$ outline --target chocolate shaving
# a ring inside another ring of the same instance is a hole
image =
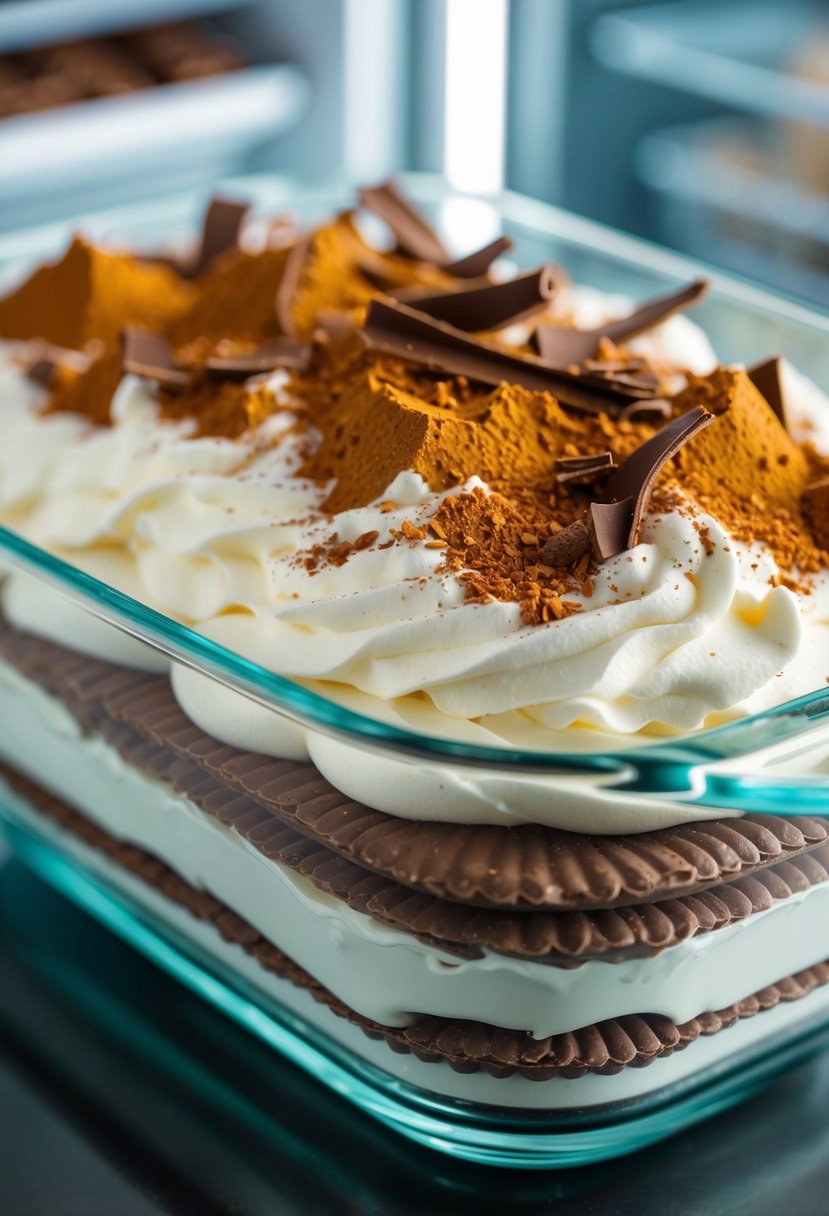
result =
[[[397,243],[397,252],[413,259],[434,264],[455,278],[472,279],[485,276],[493,262],[503,253],[512,248],[514,242],[504,234],[486,245],[459,259],[452,259],[433,227],[411,203],[403,197],[391,180],[377,186],[360,189],[360,200],[363,206],[372,211],[386,223],[394,235]],[[370,282],[377,269],[372,265],[368,265],[368,273],[361,264],[360,268]],[[382,290],[393,285],[390,281],[384,283],[378,280],[372,284]]]
[[[465,332],[498,329],[527,317],[544,308],[555,293],[558,281],[555,266],[545,266],[503,283],[472,287],[458,291],[397,294],[397,300],[436,319],[446,322]]]
[[[715,416],[702,406],[697,406],[669,423],[637,448],[620,466],[604,486],[603,497],[611,504],[632,500],[633,504],[628,539],[624,548],[634,547],[638,542],[642,519],[656,478],[665,464],[691,439],[714,420]]]
[[[605,476],[616,466],[611,451],[591,455],[560,458],[556,460],[556,480],[561,484],[590,484]]]
[[[630,400],[630,396],[611,381],[603,382],[547,366],[537,358],[513,354],[473,338],[451,325],[431,318],[406,305],[387,299],[375,299],[370,304],[360,336],[369,349],[423,366],[441,375],[463,375],[476,382],[496,386],[503,382],[520,385],[531,391],[550,392],[564,405],[583,412],[617,414],[620,408]]]
[[[250,352],[228,356],[213,356],[207,359],[205,369],[208,374],[233,379],[244,379],[255,374],[267,372],[279,368],[306,370],[309,361],[311,350],[310,344],[301,344],[290,338],[282,338],[269,340]]]
[[[292,305],[305,265],[311,246],[313,234],[309,233],[298,239],[289,251],[275,298],[276,317],[282,333],[291,336],[295,336],[296,328],[292,314]]]
[[[775,356],[757,363],[746,369],[752,383],[769,405],[780,422],[787,429],[786,403],[781,378],[781,356]]]
[[[25,374],[27,379],[43,388],[49,388],[59,365],[54,359],[43,357],[36,360],[26,368]]]
[[[700,405],[669,423],[635,450],[610,477],[603,489],[604,502],[593,502],[576,520],[547,541],[537,556],[542,564],[555,567],[570,566],[591,550],[597,560],[603,561],[635,546],[638,542],[642,519],[656,478],[664,465],[689,439],[714,420],[714,415]]]
[[[216,257],[237,247],[239,235],[245,218],[250,210],[250,205],[217,198],[210,201],[204,218],[200,246],[195,262],[188,272],[194,277],[202,273]]]
[[[558,367],[581,363],[596,356],[602,338],[618,343],[634,337],[666,320],[671,315],[694,305],[707,293],[708,285],[707,280],[696,280],[687,286],[675,292],[649,301],[626,317],[611,321],[591,330],[579,330],[564,326],[546,324],[536,329],[535,340],[542,360],[549,365]]]
[[[429,223],[400,193],[391,180],[374,187],[365,187],[360,190],[359,195],[362,205],[376,214],[388,225],[395,237],[399,252],[414,259],[439,265],[450,262],[450,255]]]
[[[124,371],[154,380],[166,387],[184,387],[192,381],[192,375],[188,370],[175,364],[169,343],[161,335],[133,328],[128,328],[122,332],[122,366]]]
[[[513,240],[505,235],[501,235],[490,243],[458,260],[443,265],[442,269],[448,274],[456,278],[472,279],[485,276],[491,265],[499,256],[513,247]],[[558,269],[559,281],[564,277],[564,272]]]
[[[24,373],[27,379],[45,388],[50,388],[56,371],[62,367],[70,368],[81,373],[88,368],[90,360],[86,353],[59,346],[41,339],[37,339],[27,344],[20,355],[20,360],[24,365]]]

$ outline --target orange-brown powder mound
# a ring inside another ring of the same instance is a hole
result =
[[[159,395],[162,416],[170,420],[193,419],[195,424],[194,434],[201,436],[217,436],[233,440],[260,425],[279,408],[272,392],[262,382],[249,384],[226,380],[222,381],[198,380],[192,386],[179,391],[162,390]]]
[[[254,345],[280,333],[275,306],[276,294],[288,256],[287,248],[275,248],[252,254],[239,251],[222,257],[216,266],[201,276],[196,285],[197,294],[189,310],[168,329],[168,335],[177,352],[187,354],[188,347],[194,345],[206,355],[221,341],[230,338]]]
[[[0,301],[0,336],[7,339],[27,340],[41,338],[62,347],[79,350],[95,339],[107,347],[114,343],[122,329],[131,324],[159,330],[184,312],[193,297],[194,289],[169,268],[126,255],[105,252],[76,237],[61,261],[40,268],[16,290]]]
[[[717,414],[717,420],[682,450],[676,458],[675,483],[741,542],[761,541],[769,547],[781,569],[812,573],[826,565],[827,557],[820,538],[813,535],[802,509],[801,499],[810,476],[810,465],[804,450],[795,443],[745,372],[721,367],[708,377],[692,377],[687,389],[677,398],[676,407],[681,412],[701,403]]]
[[[65,412],[83,415],[96,426],[109,426],[111,421],[110,414],[110,404],[123,375],[120,348],[116,347],[105,352],[93,361],[85,371],[80,372],[64,367],[57,369],[45,413]]]

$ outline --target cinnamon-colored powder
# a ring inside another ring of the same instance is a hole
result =
[[[679,412],[703,403],[717,415],[717,421],[678,453],[675,462],[674,485],[692,498],[741,542],[761,541],[768,546],[782,570],[812,574],[828,564],[823,539],[811,531],[800,502],[810,477],[810,464],[803,449],[790,438],[781,422],[744,372],[721,367],[708,377],[691,377],[688,387],[675,401]]]
[[[80,350],[93,340],[111,348],[125,327],[133,325],[160,330],[183,313],[194,296],[194,288],[169,268],[126,255],[104,252],[76,236],[64,257],[56,263],[41,267],[14,292],[0,300],[0,338],[25,340],[41,338],[66,348]]]

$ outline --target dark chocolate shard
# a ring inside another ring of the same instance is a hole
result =
[[[59,365],[55,360],[45,357],[40,357],[27,367],[25,373],[27,379],[43,388],[50,388]]]
[[[599,561],[603,561],[629,548],[630,520],[634,499],[628,498],[617,502],[607,503],[593,502],[579,517],[548,540],[539,552],[538,559],[541,564],[554,567],[572,567],[587,554],[591,553]]]
[[[128,328],[122,332],[122,366],[124,371],[154,380],[165,387],[184,387],[192,381],[192,375],[190,371],[176,364],[173,359],[169,343],[161,335],[134,328]]]
[[[642,444],[613,472],[603,487],[602,502],[592,502],[582,515],[547,541],[538,554],[541,564],[557,567],[571,566],[591,550],[597,560],[604,561],[638,544],[642,521],[656,478],[664,465],[688,440],[713,421],[715,416],[700,405],[675,419]]]
[[[781,379],[781,356],[774,356],[766,360],[761,361],[747,368],[747,374],[754,385],[769,405],[782,425],[787,429],[786,402]]]
[[[195,276],[203,272],[216,257],[237,247],[242,225],[250,209],[248,204],[217,198],[210,200],[204,219],[200,244],[196,258],[190,273]]]
[[[591,484],[607,475],[615,466],[614,458],[610,451],[590,455],[571,457],[563,457],[556,460],[556,480],[562,484],[572,484],[576,485]]]
[[[19,356],[19,361],[24,367],[24,373],[27,379],[45,388],[50,388],[56,372],[63,367],[81,372],[88,368],[90,360],[89,355],[83,352],[58,346],[41,339],[37,339],[25,345]]]
[[[368,349],[417,364],[442,375],[463,375],[476,382],[494,386],[504,382],[520,385],[531,391],[550,392],[565,406],[584,412],[616,414],[631,398],[611,382],[598,382],[587,376],[581,376],[550,367],[532,356],[520,356],[473,338],[449,324],[431,318],[415,309],[389,299],[376,299],[371,302],[360,335]]]
[[[291,248],[275,295],[275,308],[277,320],[282,333],[291,336],[297,334],[292,314],[292,306],[313,240],[313,233],[308,233],[297,240]]]
[[[603,497],[608,504],[630,502],[631,508],[627,542],[617,552],[637,545],[642,521],[656,478],[663,467],[690,439],[715,420],[715,416],[702,406],[698,406],[669,423],[637,448],[619,467],[604,484]]]
[[[498,329],[532,315],[544,308],[555,293],[558,281],[555,266],[546,266],[502,283],[471,287],[460,291],[413,293],[405,296],[397,295],[397,299],[417,310],[466,332]]]
[[[485,276],[493,262],[500,256],[514,246],[511,238],[505,235],[501,236],[479,249],[457,260],[443,265],[442,269],[448,274],[460,279],[472,279]],[[558,273],[560,282],[564,277],[564,272],[559,268]]]
[[[205,371],[212,376],[234,379],[240,379],[281,368],[304,370],[308,366],[311,350],[310,344],[297,343],[293,338],[282,337],[269,340],[250,352],[228,356],[214,355],[206,360]]]
[[[552,366],[567,366],[595,358],[603,337],[619,343],[636,336],[657,325],[672,315],[698,303],[708,290],[708,280],[697,280],[677,291],[645,303],[628,316],[610,322],[591,330],[579,330],[563,326],[548,324],[537,327],[535,338],[541,359]]]
[[[377,186],[361,188],[359,195],[362,205],[376,214],[389,226],[397,242],[398,251],[414,259],[439,265],[450,262],[450,255],[430,224],[401,194],[392,181],[387,181]]]

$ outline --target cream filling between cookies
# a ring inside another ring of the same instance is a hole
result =
[[[734,925],[694,938],[651,957],[615,963],[589,961],[575,967],[559,967],[488,953],[482,959],[464,960],[421,942],[405,931],[383,925],[317,889],[310,881],[266,857],[244,839],[167,786],[126,763],[103,739],[84,735],[66,707],[5,664],[0,669],[1,757],[68,801],[110,834],[134,843],[161,858],[197,889],[204,889],[230,907],[358,1013],[382,1024],[401,1027],[420,1014],[476,1020],[544,1037],[626,1014],[659,1013],[681,1023],[704,1011],[723,1008],[780,978],[829,956],[829,884],[818,885]]]

